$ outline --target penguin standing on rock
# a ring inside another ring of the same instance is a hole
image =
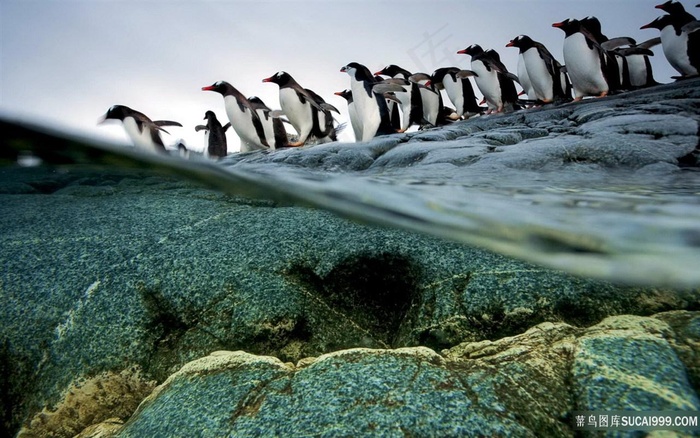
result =
[[[287,72],[281,71],[263,80],[263,82],[276,84],[280,87],[279,96],[280,106],[299,136],[298,141],[289,146],[303,146],[312,134],[322,142],[336,140],[335,130],[333,126],[333,118],[330,112],[338,110],[328,104],[319,96],[310,90],[304,88]]]
[[[545,46],[526,35],[520,35],[509,42],[505,47],[515,47],[519,49],[518,70],[518,76],[524,89],[523,77],[529,78],[533,95],[526,91],[529,98],[544,103],[550,103],[556,100],[563,100],[570,99],[570,90],[571,86],[561,64],[557,61]]]
[[[565,38],[563,48],[564,61],[574,89],[575,96],[574,101],[579,101],[588,96],[594,96],[603,97],[609,94],[611,87],[607,77],[609,73],[606,69],[606,55],[604,50],[596,40],[595,36],[583,26],[580,20],[568,19],[561,22],[555,23],[551,26],[561,29],[565,32]],[[610,80],[619,82],[619,74]]]
[[[282,144],[270,144],[266,138],[265,129],[263,122],[249,100],[238,90],[229,83],[224,81],[219,81],[212,85],[202,88],[203,91],[213,91],[223,95],[227,115],[231,124],[231,126],[238,135],[241,141],[241,152],[246,152],[259,149],[273,149],[287,145],[286,133]],[[272,119],[265,122],[272,125]]]
[[[471,70],[476,74],[475,81],[489,107],[487,114],[512,110],[520,108],[517,102],[517,92],[514,83],[517,77],[508,72],[506,68],[500,60],[498,53],[492,50],[484,51],[482,47],[475,44],[457,52],[457,54],[466,54],[471,56]]]
[[[455,107],[455,110],[458,116],[463,117],[481,113],[483,109],[478,104],[474,90],[469,77],[476,77],[475,73],[469,70],[462,70],[456,67],[444,67],[435,70],[431,76],[431,84],[435,86],[438,90],[444,89],[448,97]]]
[[[395,64],[389,64],[374,74],[378,76],[388,76],[393,79],[386,81],[404,86],[404,91],[396,92],[393,94],[399,101],[399,105],[402,115],[401,123],[397,132],[404,132],[412,125],[419,125],[423,123],[424,116],[423,112],[424,110],[422,97],[419,84],[408,79],[413,73]]]
[[[165,152],[165,146],[160,136],[160,132],[169,133],[161,126],[182,126],[180,123],[166,120],[153,121],[142,113],[123,105],[113,105],[103,117],[100,123],[104,123],[108,119],[120,120],[127,134],[131,139],[136,147],[146,151],[157,152]]]
[[[359,123],[362,127],[362,141],[368,141],[377,136],[389,134],[395,132],[391,125],[390,115],[384,94],[387,90],[382,89],[374,90],[375,86],[378,84],[369,69],[365,66],[356,62],[352,62],[340,68],[340,71],[348,74],[351,79],[351,89]]]
[[[659,30],[661,42],[664,54],[671,66],[684,77],[693,77],[698,75],[700,71],[700,24],[691,14],[687,13],[681,4],[677,2],[670,1],[656,7],[669,13],[639,28],[646,29],[654,28]]]
[[[206,125],[197,125],[194,129],[198,132],[203,130],[205,134],[205,140],[204,157],[221,158],[227,156],[227,142],[225,132],[230,126],[230,122],[223,126],[221,125],[213,111],[206,111],[204,119],[208,121]]]
[[[251,96],[248,99],[252,108],[257,114],[261,121],[267,143],[271,145],[271,149],[276,149],[289,146],[289,139],[285,128],[282,122],[289,122],[279,117],[279,111],[272,111],[258,96]]]
[[[335,93],[334,94],[344,98],[347,102],[350,121],[356,141],[361,141],[362,137],[362,126],[359,121],[356,108],[353,99],[352,91],[348,89]]]

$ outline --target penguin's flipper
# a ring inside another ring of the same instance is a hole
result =
[[[520,84],[520,81],[517,75],[514,74],[509,72],[505,72],[504,75],[508,78],[517,83]]]
[[[686,33],[690,33],[700,29],[700,20],[696,20],[688,23],[681,28],[682,31]]]
[[[269,116],[273,118],[279,118],[285,115],[284,111],[280,109],[281,110],[272,110],[269,112]]]
[[[321,108],[327,111],[332,111],[337,113],[340,114],[340,112],[337,108],[330,104],[325,102],[324,102],[320,104]]]
[[[655,46],[661,44],[661,38],[659,37],[655,37],[641,43],[637,45],[637,47],[646,49],[650,49]]]
[[[398,84],[384,83],[376,83],[372,85],[372,92],[379,95],[383,95],[384,93],[395,92],[407,92],[407,89],[402,86]]]
[[[179,122],[164,120],[158,120],[152,122],[157,126],[175,126],[182,127],[182,126]]]
[[[196,126],[195,127],[195,131],[198,132],[202,130],[206,130],[208,129],[207,126],[203,125],[198,125]],[[229,124],[230,126],[230,123]]]
[[[617,37],[601,43],[601,47],[605,50],[613,50],[620,47],[625,45],[632,46],[636,45],[636,41],[632,38],[628,37]]]
[[[469,77],[479,77],[477,73],[473,71],[469,70],[460,70],[456,73],[456,77],[461,79]]]
[[[303,104],[304,103],[304,99],[309,102],[310,105],[320,111],[324,111],[322,107],[318,100],[324,101],[317,94],[310,90],[299,87],[299,89],[295,88],[295,91],[297,91],[297,97],[298,95]]]
[[[223,124],[222,131],[224,132],[229,128],[231,127],[231,123],[229,122],[224,125]]]
[[[393,93],[389,92],[383,94],[385,98],[385,99],[401,104],[401,102]]]

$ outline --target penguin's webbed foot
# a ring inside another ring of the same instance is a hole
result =
[[[293,142],[288,144],[288,147],[299,147],[304,146],[305,142],[301,142],[297,141],[298,142]]]

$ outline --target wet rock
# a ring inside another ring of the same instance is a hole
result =
[[[190,363],[171,376],[144,401],[118,436],[168,436],[175,426],[179,434],[192,435],[203,429],[216,436],[256,434],[298,436],[322,430],[333,435],[371,436],[378,434],[404,436],[463,435],[573,436],[574,410],[661,410],[666,409],[697,410],[699,405],[695,389],[689,385],[683,362],[669,344],[681,335],[660,319],[622,316],[609,318],[588,330],[561,323],[542,323],[519,335],[498,340],[464,343],[440,354],[423,347],[388,350],[351,349],[306,359],[294,366],[269,357],[257,356],[242,352],[218,352]],[[679,312],[672,316],[674,320],[698,319],[698,313]]]

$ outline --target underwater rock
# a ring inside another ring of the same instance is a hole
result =
[[[187,364],[163,383],[146,399],[120,432],[121,437],[171,436],[174,429],[181,435],[192,436],[203,430],[213,436],[248,436],[258,434],[274,436],[300,436],[322,431],[330,435],[446,436],[467,435],[490,436],[573,436],[573,410],[609,410],[631,408],[641,411],[671,409],[697,410],[700,406],[695,391],[688,383],[684,366],[668,342],[678,336],[669,325],[656,317],[631,317],[626,315],[610,318],[586,330],[561,323],[542,323],[519,335],[498,340],[461,344],[440,355],[424,346],[391,350],[351,349],[306,359],[295,366],[270,357],[252,355],[244,352],[218,352]],[[681,312],[684,318],[700,321],[700,312]],[[644,345],[644,355],[639,354],[637,342],[651,342],[653,346]],[[645,386],[629,384],[638,380],[645,382]]]

